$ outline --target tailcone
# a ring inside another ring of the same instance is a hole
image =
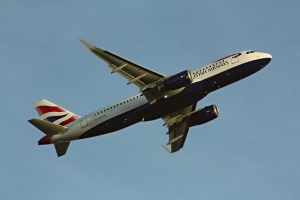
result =
[[[52,136],[45,136],[38,141],[38,145],[44,145],[52,143],[51,142]]]

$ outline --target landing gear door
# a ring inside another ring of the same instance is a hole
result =
[[[82,128],[84,128],[88,125],[87,121],[86,116],[84,116],[80,118],[80,123]]]
[[[234,64],[238,62],[239,62],[239,58],[238,58],[240,54],[241,53],[237,53],[237,54],[231,56],[231,60],[232,64]]]

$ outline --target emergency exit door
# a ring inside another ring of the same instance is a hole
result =
[[[80,121],[81,127],[84,128],[88,125],[87,121],[86,116],[82,117],[81,116]]]

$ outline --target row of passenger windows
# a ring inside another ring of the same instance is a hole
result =
[[[128,101],[124,101],[113,106],[107,108],[102,111],[95,113],[94,116],[98,115],[105,112],[106,111],[107,111],[114,108],[118,106],[122,106],[121,105],[133,100],[139,98],[141,96],[143,95],[141,95],[139,96],[134,97],[131,99],[126,100]]]

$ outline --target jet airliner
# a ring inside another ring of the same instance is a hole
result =
[[[58,157],[65,154],[71,141],[88,138],[110,133],[127,127],[139,122],[143,122],[162,118],[167,129],[168,143],[162,145],[170,154],[180,150],[184,144],[190,127],[200,125],[211,121],[219,116],[219,111],[216,105],[210,105],[196,110],[196,103],[210,93],[255,73],[263,68],[271,61],[272,57],[269,53],[257,52],[251,50],[238,52],[227,56],[202,67],[192,70],[187,70],[168,76],[156,72],[134,63],[110,52],[92,45],[85,41],[80,39],[81,42],[93,53],[107,63],[112,73],[117,73],[127,79],[129,84],[135,84],[139,89],[139,93],[90,113],[81,117],[47,100],[38,101],[34,105],[40,117],[31,119],[28,121],[46,135],[38,141],[38,145],[54,144]]]

